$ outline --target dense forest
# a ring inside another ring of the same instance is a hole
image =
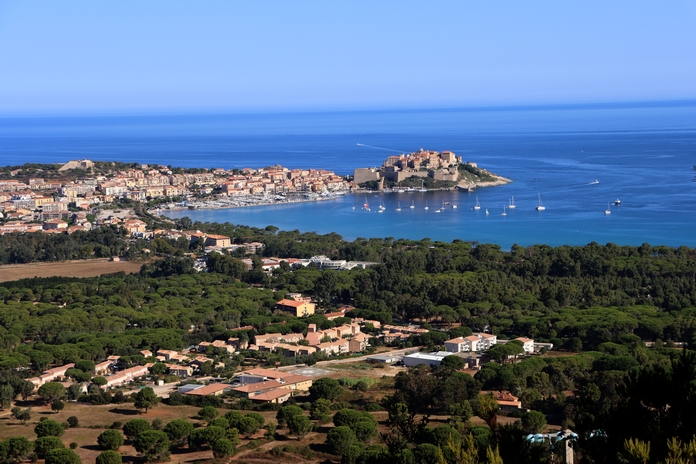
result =
[[[327,311],[347,303],[357,307],[349,316],[391,321],[417,321],[436,330],[410,339],[406,344],[438,350],[448,338],[486,329],[503,339],[524,336],[553,343],[562,356],[534,357],[514,362],[502,353],[473,376],[456,371],[458,365],[415,369],[394,378],[393,390],[380,405],[388,412],[392,433],[382,437],[383,445],[362,446],[352,438],[357,432],[341,429],[350,444],[340,448],[346,462],[477,462],[455,459],[469,453],[483,463],[500,456],[505,463],[552,462],[548,446],[525,442],[524,435],[539,428],[540,416],[521,417],[517,425],[499,425],[494,420],[496,408],[480,391],[509,389],[527,407],[549,421],[580,433],[574,445],[585,462],[664,462],[671,456],[689,453],[696,407],[696,355],[691,351],[696,333],[696,251],[686,247],[630,247],[592,243],[583,247],[515,246],[507,252],[494,245],[362,238],[349,243],[336,234],[323,235],[221,224],[194,223],[183,218],[175,226],[229,235],[237,242],[253,240],[264,242],[263,256],[302,257],[324,254],[334,258],[380,262],[376,267],[340,272],[282,266],[269,274],[263,273],[260,257],[254,256],[251,271],[236,256],[214,253],[208,257],[208,272],[195,272],[188,243],[160,238],[151,242],[126,242],[116,230],[104,229],[85,236],[79,248],[105,246],[113,255],[124,244],[136,250],[146,246],[162,258],[144,265],[139,275],[119,274],[86,279],[66,278],[30,279],[0,284],[0,372],[3,382],[28,376],[51,365],[82,360],[99,361],[115,354],[132,363],[143,362],[140,349],[182,349],[197,343],[236,336],[251,338],[258,333],[306,331],[309,322],[325,328],[344,322],[343,317],[331,322],[320,314],[301,319],[272,311],[275,303],[291,291],[310,295]],[[218,357],[228,376],[247,357],[261,357],[269,363],[313,362],[318,359],[284,359],[279,355],[242,352]],[[449,415],[452,423],[431,428],[430,415]],[[467,420],[474,414],[486,420],[488,427],[471,427]],[[5,254],[24,240],[27,234],[0,249]],[[36,253],[47,253],[49,241],[30,248]]]
[[[129,248],[128,244],[124,239],[124,233],[115,228],[109,227],[102,227],[87,231],[79,231],[72,234],[12,233],[0,235],[0,264],[12,264],[36,262],[46,262],[78,259],[101,258],[126,255]]]

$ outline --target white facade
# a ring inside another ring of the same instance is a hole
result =
[[[526,354],[530,354],[534,352],[534,342],[532,339],[521,337],[514,339],[523,343],[523,349]]]
[[[474,333],[473,335],[479,338],[479,350],[484,351],[489,349],[497,343],[497,336],[495,335],[484,333]]]
[[[404,366],[409,367],[414,367],[418,365],[423,364],[427,365],[431,367],[435,366],[439,366],[444,358],[450,354],[428,353],[423,353],[419,352],[404,356],[403,359]]]
[[[459,337],[449,340],[445,342],[446,351],[453,353],[464,352],[469,352],[478,351],[482,349],[480,344],[481,340],[477,336],[473,335],[466,337]]]

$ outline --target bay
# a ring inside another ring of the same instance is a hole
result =
[[[387,155],[419,149],[450,150],[494,172],[514,180],[513,184],[477,190],[474,194],[447,192],[372,194],[366,197],[373,211],[362,211],[365,195],[348,195],[335,200],[287,205],[228,209],[167,212],[170,217],[188,216],[194,220],[238,223],[261,227],[272,224],[281,228],[323,233],[336,232],[348,239],[360,237],[387,237],[441,240],[472,240],[509,247],[513,244],[583,245],[592,242],[637,245],[646,242],[656,245],[696,246],[695,176],[696,152],[696,103],[673,103],[521,108],[365,111],[308,113],[22,118],[0,118],[0,164],[49,163],[81,158],[191,167],[256,167],[279,164],[289,167],[325,168],[347,175],[356,167],[378,166]],[[622,202],[609,216],[601,213],[617,198]],[[501,215],[511,196],[515,197],[517,208]],[[547,209],[540,212],[534,210],[539,193]],[[446,201],[459,206],[434,213]],[[383,214],[375,212],[381,198],[387,208]],[[477,196],[483,209],[472,211]],[[394,211],[400,202],[402,211]]]

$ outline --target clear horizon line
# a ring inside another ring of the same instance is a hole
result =
[[[380,107],[370,106],[301,107],[293,108],[286,107],[270,108],[234,108],[148,109],[119,110],[115,109],[80,111],[66,111],[60,110],[40,112],[14,113],[10,112],[6,113],[0,112],[0,119],[80,118],[85,117],[122,117],[126,116],[141,117],[172,116],[187,116],[240,115],[337,113],[417,111],[512,111],[539,110],[555,110],[591,108],[596,109],[666,107],[679,107],[696,106],[696,98],[682,98],[684,99],[620,100],[592,101],[586,102],[485,104],[459,105],[411,105],[407,106],[385,105]]]

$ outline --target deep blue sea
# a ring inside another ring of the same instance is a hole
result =
[[[171,217],[186,215],[195,220],[225,222],[327,233],[334,231],[347,238],[384,237],[442,240],[460,239],[499,244],[506,249],[513,244],[585,245],[590,242],[638,245],[645,242],[655,245],[696,246],[696,102],[681,103],[488,109],[462,109],[218,115],[18,118],[0,118],[0,165],[34,162],[48,163],[83,158],[194,167],[256,167],[279,164],[289,167],[327,168],[346,175],[356,167],[377,166],[389,155],[419,149],[449,150],[515,182],[506,186],[481,189],[472,194],[449,192],[383,194],[386,212],[376,213],[380,198],[370,194],[371,213],[360,209],[366,196],[346,196],[337,200],[289,205],[170,213]],[[434,213],[444,200],[458,205],[457,209]],[[601,213],[617,198],[622,202],[609,216]],[[518,207],[500,216],[512,195]],[[534,211],[539,193],[547,210]],[[472,211],[477,196],[482,210]],[[403,211],[394,211],[400,202]]]

